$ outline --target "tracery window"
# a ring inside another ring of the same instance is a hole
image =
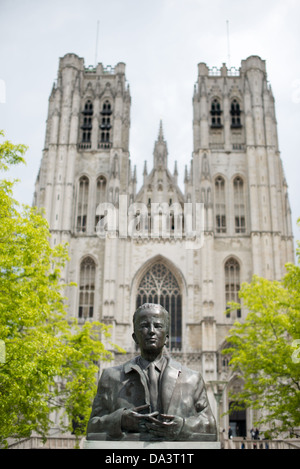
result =
[[[237,128],[241,127],[241,112],[239,103],[236,99],[233,99],[232,103],[231,101],[231,108],[230,112],[231,116],[231,127],[233,128]]]
[[[245,214],[244,191],[244,186],[243,181],[240,177],[236,177],[233,182],[234,196],[234,206],[235,228],[235,233],[245,233],[246,229],[245,222]]]
[[[86,176],[82,176],[79,181],[78,190],[77,210],[76,229],[77,232],[86,232],[87,226],[88,201],[89,184],[89,180]]]
[[[238,262],[234,258],[230,258],[225,265],[225,294],[226,308],[229,308],[228,303],[231,302],[240,303],[239,295],[240,285],[240,266]],[[241,317],[241,310],[239,307],[236,311],[236,317],[239,318]],[[231,313],[229,311],[226,316],[230,317]]]
[[[97,178],[96,185],[96,204],[95,225],[95,230],[97,226],[97,225],[100,220],[104,215],[97,212],[97,209],[100,204],[105,202],[106,200],[106,178],[102,175]]]
[[[85,106],[83,112],[82,111],[83,117],[83,123],[81,127],[82,131],[82,143],[91,143],[92,122],[93,109],[93,105],[91,101],[89,99],[85,104]]]
[[[94,304],[95,282],[95,263],[91,257],[87,257],[81,262],[80,269],[79,296],[79,300],[78,317],[86,319],[88,318],[92,318],[94,313]]]
[[[221,106],[219,100],[216,98],[214,98],[211,104],[211,112],[210,110],[211,116],[211,126],[215,128],[218,128],[222,127],[221,115],[222,111],[221,110]]]
[[[226,233],[226,215],[225,192],[225,180],[220,176],[215,179],[215,225],[217,233]]]
[[[107,99],[103,104],[101,112],[101,121],[100,128],[101,132],[100,139],[100,146],[104,148],[109,148],[110,147],[111,139],[111,127],[112,129],[111,121],[111,117],[112,111],[110,102]]]
[[[170,324],[169,339],[170,349],[181,349],[182,345],[182,297],[178,283],[175,277],[169,269],[163,263],[155,263],[144,276],[139,286],[137,294],[136,303],[137,308],[145,303],[156,303],[160,304],[169,312],[170,318]]]

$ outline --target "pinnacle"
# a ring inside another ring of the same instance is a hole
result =
[[[162,119],[160,119],[160,123],[159,132],[158,139],[159,141],[163,141],[164,139],[163,132]]]

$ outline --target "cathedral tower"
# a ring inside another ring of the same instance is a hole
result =
[[[34,204],[45,207],[46,213],[54,239],[58,242],[71,235],[93,235],[97,221],[95,213],[97,204],[101,199],[114,201],[120,192],[132,190],[132,180],[129,159],[129,135],[131,98],[125,75],[125,64],[119,62],[115,68],[109,67],[105,68],[99,63],[96,68],[85,68],[83,59],[73,54],[68,54],[59,60],[58,76],[50,95],[45,144],[41,166],[37,181]],[[77,204],[74,217],[74,203],[75,199]]]
[[[191,170],[191,188],[195,199],[206,203],[207,217],[207,232],[213,233],[214,242],[240,244],[243,252],[248,242],[251,255],[246,264],[250,272],[272,279],[280,279],[284,272],[285,263],[293,260],[291,217],[286,185],[278,145],[277,126],[273,93],[267,79],[265,62],[256,56],[252,56],[243,61],[239,70],[227,68],[225,64],[219,70],[215,68],[210,70],[203,62],[198,65],[198,80],[195,86],[193,99],[194,119],[193,123],[194,143],[193,162]]]

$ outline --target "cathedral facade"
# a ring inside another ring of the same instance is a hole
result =
[[[235,319],[243,320],[247,314],[242,305],[235,312],[225,313],[229,301],[239,302],[238,293],[242,282],[250,282],[253,273],[270,279],[280,279],[284,273],[285,263],[294,261],[290,206],[278,143],[274,99],[267,77],[265,62],[255,55],[243,60],[239,69],[210,68],[199,62],[197,80],[190,93],[193,100],[193,152],[184,172],[184,192],[179,188],[177,163],[171,172],[168,166],[168,150],[161,122],[153,154],[153,166],[149,171],[145,162],[142,187],[138,190],[136,170],[131,165],[129,146],[131,95],[126,79],[124,62],[105,69],[101,63],[94,67],[85,67],[84,60],[73,54],[68,54],[59,60],[58,76],[50,96],[44,149],[34,195],[34,205],[45,208],[45,215],[49,223],[53,245],[68,242],[70,258],[63,275],[65,282],[75,282],[78,287],[68,287],[66,291],[68,314],[80,322],[98,320],[111,326],[112,341],[125,349],[128,355],[115,355],[115,363],[123,361],[136,352],[132,336],[132,315],[138,305],[147,302],[161,303],[169,311],[171,318],[169,352],[188,366],[201,371],[207,386],[210,402],[221,428],[232,427],[235,435],[245,435],[251,427],[255,416],[247,410],[220,417],[230,406],[229,389],[238,389],[242,384],[230,371],[227,360],[221,353],[226,344],[225,338]]]

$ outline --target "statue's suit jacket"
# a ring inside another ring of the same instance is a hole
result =
[[[105,369],[99,381],[98,388],[87,429],[87,439],[94,439],[93,434],[106,433],[108,439],[122,439],[125,435],[121,427],[121,421],[123,410],[150,404],[149,392],[145,376],[138,364],[138,356],[122,365]],[[189,369],[177,362],[168,358],[167,363],[161,378],[159,397],[160,413],[179,416],[184,418],[184,423],[177,440],[197,439],[201,440],[206,439],[203,435],[207,434],[207,439],[216,440],[216,424],[207,397],[205,385],[200,373]]]

